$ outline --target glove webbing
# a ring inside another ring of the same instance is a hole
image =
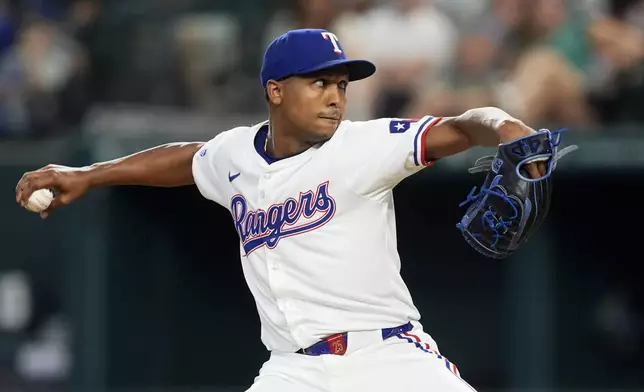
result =
[[[491,156],[485,156],[480,158],[475,161],[474,166],[468,169],[468,173],[472,174],[480,172],[485,172],[489,171],[492,167],[492,163],[494,160],[495,156],[489,155]],[[556,166],[556,162],[569,153],[574,151],[578,149],[578,145],[572,145],[561,149],[557,151],[554,157],[555,164]]]

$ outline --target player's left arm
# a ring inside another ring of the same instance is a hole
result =
[[[470,110],[457,117],[442,118],[429,115],[417,120],[408,120],[392,118],[383,118],[362,122],[348,123],[346,131],[340,134],[337,153],[333,161],[341,173],[345,183],[359,195],[376,200],[381,200],[388,195],[389,191],[404,179],[418,172],[438,159],[453,155],[475,146],[495,146],[536,132],[500,109],[487,107]],[[539,177],[538,172],[532,169],[529,163],[526,167],[534,178]]]
[[[502,110],[494,107],[484,107],[469,110],[460,116],[443,118],[424,134],[424,161],[430,162],[459,153],[476,146],[492,147],[535,133],[534,130]],[[545,173],[545,165],[542,163],[538,165],[526,166],[530,173],[535,178]]]

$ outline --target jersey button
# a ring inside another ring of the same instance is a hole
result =
[[[260,191],[259,196],[261,197],[259,198],[263,198],[265,197],[265,193],[264,191]]]
[[[265,173],[264,177],[267,179],[270,179],[271,178],[271,174],[269,173]]]

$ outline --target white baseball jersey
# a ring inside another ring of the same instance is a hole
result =
[[[363,122],[343,121],[332,138],[292,157],[274,161],[265,153],[264,146],[268,130],[268,122],[251,127],[238,127],[220,134],[205,144],[193,159],[194,180],[203,196],[227,208],[230,212],[241,241],[241,261],[245,278],[254,297],[261,321],[261,338],[268,350],[291,352],[307,347],[332,334],[348,331],[374,330],[401,325],[421,318],[400,275],[400,261],[398,253],[392,187],[429,164],[424,158],[424,134],[440,119],[427,116],[417,121],[386,118]]]

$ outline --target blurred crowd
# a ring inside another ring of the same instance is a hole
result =
[[[0,0],[0,138],[40,137],[78,130],[86,114],[95,105],[130,105],[179,108],[194,112],[229,114],[260,113],[265,109],[257,76],[264,48],[271,40],[288,29],[304,27],[326,28],[337,34],[349,56],[369,58],[379,67],[376,77],[351,86],[347,117],[356,120],[385,116],[454,115],[473,107],[491,105],[500,107],[531,124],[591,125],[644,123],[644,114],[639,103],[644,101],[644,0],[223,0],[219,1],[195,0]]]
[[[524,0],[399,0],[393,1],[359,0],[343,1],[341,10],[329,0],[308,0],[297,3],[299,7],[277,14],[270,26],[268,38],[292,27],[309,26],[328,28],[339,36],[350,56],[362,56],[375,61],[379,69],[376,77],[351,89],[350,116],[362,118],[389,116],[456,115],[472,107],[492,105],[501,107],[529,123],[585,124],[644,121],[639,102],[644,98],[644,1]]]
[[[64,1],[22,1],[0,0],[0,136],[34,136],[61,132],[79,124],[90,102],[86,92],[88,69],[85,48],[83,44],[83,29],[91,18],[90,1],[81,1],[68,4]]]

